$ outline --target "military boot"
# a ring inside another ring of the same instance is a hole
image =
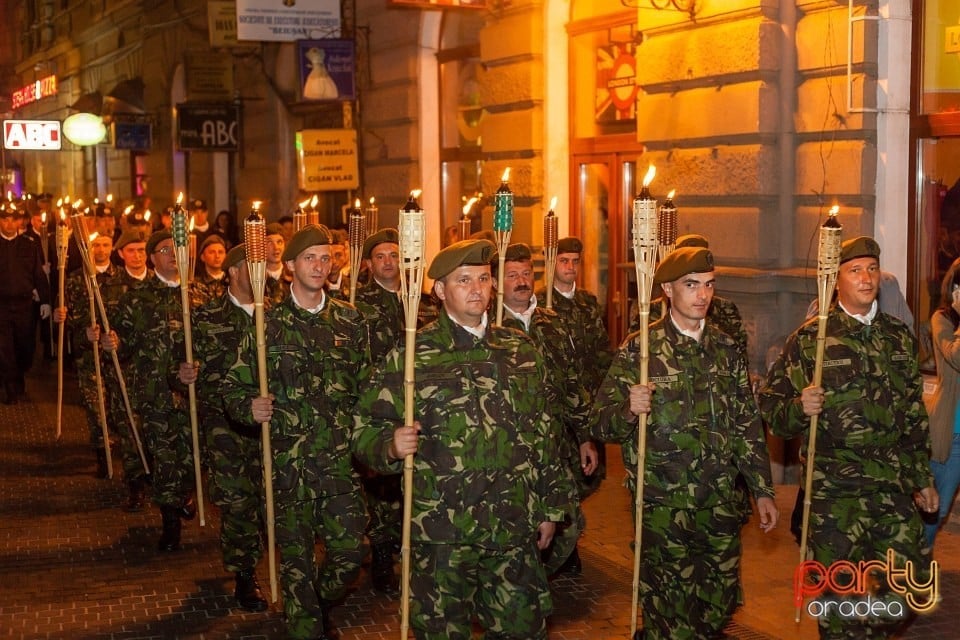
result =
[[[127,512],[134,513],[142,511],[144,506],[145,494],[145,485],[143,480],[138,478],[128,481],[129,495],[128,501],[122,505],[122,509]]]
[[[267,611],[268,603],[263,596],[254,570],[250,569],[246,569],[235,573],[235,598],[239,606],[246,611],[255,612]]]
[[[101,479],[107,478],[109,474],[108,470],[106,450],[103,446],[95,450],[97,468],[96,471],[96,478]]]
[[[395,574],[392,548],[392,544],[389,542],[371,545],[371,581],[375,590],[392,596],[399,594],[399,582]]]
[[[196,515],[197,507],[196,509],[196,504],[192,495],[189,495],[184,501],[180,509],[180,517],[185,520],[192,520]]]
[[[557,573],[563,573],[571,575],[580,575],[582,572],[582,562],[576,546],[572,552],[557,571]]]
[[[324,632],[320,637],[321,639],[332,640],[339,640],[340,636],[339,632],[333,624],[331,616],[331,611],[334,605],[333,601],[321,600],[322,621]]]
[[[166,552],[178,551],[180,547],[181,530],[180,507],[166,505],[161,507],[162,523],[162,534],[158,544],[158,550]]]

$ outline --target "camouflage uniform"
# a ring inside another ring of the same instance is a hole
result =
[[[590,439],[586,418],[589,411],[589,395],[582,385],[575,363],[574,344],[566,326],[554,311],[536,307],[531,315],[529,330],[511,309],[505,306],[503,326],[521,331],[530,336],[544,360],[551,383],[542,391],[549,394],[547,406],[553,414],[553,432],[570,482],[575,491],[569,498],[571,510],[563,525],[559,526],[550,550],[546,555],[545,566],[548,577],[557,572],[571,554],[585,526],[585,520],[579,503],[589,490],[588,477],[581,472],[580,444]]]
[[[356,290],[355,301],[357,309],[362,314],[370,332],[370,342],[371,362],[378,365],[392,349],[398,346],[404,333],[405,322],[403,305],[398,292],[392,292],[385,289],[376,282],[372,282]],[[384,475],[370,472],[365,474],[363,484],[370,520],[367,531],[371,547],[383,545],[394,545],[399,542],[402,519],[402,491],[400,479],[395,475]]]
[[[828,315],[821,387],[826,391],[823,410],[819,415],[809,533],[811,557],[829,567],[834,560],[857,561],[884,560],[888,547],[896,552],[898,567],[911,560],[921,576],[925,574],[931,560],[920,518],[913,503],[912,493],[930,485],[928,420],[922,400],[922,383],[918,366],[916,341],[905,324],[881,312],[866,326],[834,304]],[[760,392],[760,408],[774,434],[787,438],[804,434],[810,423],[799,401],[800,392],[812,382],[819,322],[812,318],[789,337]],[[844,623],[840,617],[818,618],[822,638],[885,637],[894,631],[898,622],[876,617]],[[900,596],[880,593],[882,599]]]
[[[226,276],[218,279],[212,277],[207,274],[204,268],[202,273],[196,276],[191,284],[196,288],[200,299],[204,302],[220,298],[225,294],[227,287],[227,283]]]
[[[128,365],[125,369],[127,387],[132,405],[142,418],[142,436],[153,457],[153,502],[161,507],[179,507],[187,503],[195,488],[188,391],[179,379],[180,364],[185,361],[184,329],[180,285],[170,286],[156,275],[139,287],[130,289],[120,298],[114,328],[120,339],[120,359]],[[192,306],[197,305],[195,290],[191,289]]]
[[[261,556],[262,474],[260,424],[234,422],[227,417],[223,403],[224,377],[237,359],[241,341],[254,331],[253,318],[225,294],[207,302],[194,312],[193,329],[195,356],[200,368],[197,385],[199,412],[204,427],[207,461],[211,473],[208,487],[211,499],[221,510],[220,546],[225,569],[232,572],[253,571]]]
[[[707,321],[734,339],[738,350],[749,366],[748,351],[748,339],[739,310],[735,303],[731,300],[714,295],[710,306],[708,310]],[[664,296],[651,301],[649,320],[651,324],[661,318],[665,309],[669,307]],[[640,329],[639,307],[637,305],[632,316],[629,331],[634,332]]]
[[[280,278],[274,278],[268,275],[265,282],[264,296],[265,302],[268,301],[272,304],[276,305],[283,301],[289,295],[290,287],[290,280],[286,273],[282,273]]]
[[[605,326],[603,314],[596,296],[577,287],[570,299],[555,289],[552,296],[553,311],[562,318],[573,340],[575,356],[574,363],[582,382],[582,387],[591,396],[596,392],[604,378],[612,360],[609,337]],[[578,461],[576,477],[582,499],[596,492],[606,476],[605,451],[602,443],[597,443],[599,458],[597,470],[590,476],[585,476],[580,472]],[[546,290],[541,290],[536,293],[538,306],[546,308]],[[586,427],[581,425],[580,431]]]
[[[86,416],[90,442],[94,449],[99,450],[104,448],[103,433],[100,423],[98,385],[94,360],[95,354],[85,332],[91,325],[87,287],[88,277],[82,267],[69,275],[65,283],[65,303],[67,310],[66,327],[71,337],[71,348]],[[101,353],[101,381],[104,377],[106,366],[113,367],[108,357]],[[111,266],[107,271],[97,276],[98,281],[102,275],[107,277],[116,269]],[[104,383],[104,407],[108,407],[107,390]],[[108,425],[117,424],[110,420],[108,415]],[[98,316],[96,324],[101,324]]]
[[[349,433],[358,390],[369,374],[369,338],[358,312],[352,306],[327,297],[322,309],[315,315],[299,307],[290,295],[268,314],[266,328],[267,360],[270,393],[275,396],[271,433],[276,511],[276,539],[280,554],[280,573],[288,631],[291,638],[312,638],[324,632],[323,610],[340,597],[359,573],[363,532],[367,518],[357,476],[351,464]],[[228,415],[241,423],[254,424],[250,401],[259,395],[254,336],[249,335],[240,348],[240,358],[228,373],[224,391]],[[325,542],[326,552],[322,566],[316,567],[314,548],[317,536]]]
[[[420,449],[415,458],[412,533],[411,621],[417,639],[470,639],[472,607],[491,637],[532,639],[546,637],[545,618],[553,607],[536,544],[536,533],[540,522],[562,522],[572,490],[559,456],[542,384],[547,374],[542,359],[529,338],[513,330],[489,326],[481,339],[458,327],[443,310],[438,320],[418,331],[416,361],[417,418],[422,426]],[[352,447],[363,463],[383,473],[400,473],[403,461],[391,461],[387,454],[395,428],[403,418],[403,351],[396,348],[375,373],[359,403]],[[479,572],[467,573],[466,566]]]
[[[117,426],[116,433],[120,439],[120,454],[124,477],[127,481],[141,484],[145,482],[146,474],[130,426],[120,387],[112,360],[103,359],[108,365],[102,369],[108,391],[110,423]],[[147,269],[142,280],[132,277],[123,266],[115,268],[114,272],[101,280],[102,274],[98,277],[104,304],[112,329],[116,329],[117,316],[121,298],[128,290],[140,288],[155,278],[152,269]],[[134,371],[128,366],[123,369],[124,381],[135,417],[139,421],[138,408],[134,402]],[[146,449],[146,442],[141,442]]]
[[[648,424],[643,503],[641,594],[646,638],[707,638],[721,631],[741,601],[739,575],[741,523],[735,481],[738,472],[742,473],[755,497],[773,496],[767,450],[745,363],[739,355],[734,340],[706,322],[700,342],[680,333],[668,318],[649,326],[649,381],[655,384]],[[629,413],[629,388],[639,383],[640,333],[627,336],[597,395],[590,419],[595,438],[621,443],[630,491],[635,494],[636,482],[638,420]]]

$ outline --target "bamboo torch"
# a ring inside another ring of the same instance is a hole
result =
[[[472,220],[470,216],[471,210],[473,206],[480,198],[476,196],[473,196],[467,201],[462,210],[462,215],[459,221],[459,227],[458,232],[460,241],[468,239],[472,232]]]
[[[68,244],[69,240],[69,229],[66,222],[66,216],[62,207],[63,203],[62,199],[57,202],[60,209],[60,219],[56,228],[56,246],[58,261],[58,302],[59,306],[65,306],[65,280]],[[56,440],[60,440],[62,433],[63,385],[63,371],[65,323],[60,323],[58,335],[57,360],[58,364],[57,379],[57,403]]]
[[[505,264],[506,251],[509,244],[513,226],[514,198],[508,184],[510,170],[508,166],[502,176],[501,184],[495,194],[494,229],[499,259],[497,299],[496,326],[502,326]]]
[[[818,285],[818,322],[814,368],[812,386],[821,386],[826,337],[826,328],[830,304],[838,275],[841,249],[841,237],[842,227],[837,220],[838,206],[834,205],[831,209],[827,220],[820,228],[817,277]],[[810,509],[812,500],[812,491],[818,415],[812,415],[810,421],[806,457],[805,492],[802,517],[800,549],[800,562],[806,561]],[[802,591],[798,589],[795,602],[795,622],[799,623],[803,600]]]
[[[650,196],[649,185],[655,175],[655,167],[651,165],[643,181],[640,194],[634,199],[633,210],[632,238],[636,272],[640,313],[640,385],[648,384],[649,350],[649,323],[650,305],[659,239],[658,227],[659,219],[656,200]],[[642,412],[638,419],[638,456],[636,474],[634,563],[631,622],[631,637],[635,640],[640,637],[637,627],[641,550],[646,442],[648,414]]]
[[[261,202],[255,201],[252,209],[244,224],[245,259],[247,263],[254,300],[254,312],[256,332],[257,358],[260,397],[269,397],[267,372],[264,305],[264,290],[266,279],[266,223],[259,211]],[[275,523],[273,489],[272,450],[269,422],[262,422],[261,427],[262,465],[265,499],[268,561],[272,602],[276,602],[278,597],[275,543]]]
[[[191,311],[189,288],[190,273],[189,262],[189,244],[186,215],[181,205],[183,194],[178,197],[172,216],[172,225],[171,229],[180,281],[186,363],[193,366]],[[188,386],[189,406],[197,503],[200,526],[205,526],[204,506],[201,469],[196,390],[195,384],[191,382]]]
[[[97,326],[95,295],[94,291],[98,289],[95,266],[89,252],[89,247],[82,215],[76,213],[71,216],[71,222],[73,226],[73,236],[79,250],[86,276],[85,281],[89,304],[90,326],[95,330]],[[97,408],[106,457],[107,471],[108,478],[112,479],[113,475],[112,455],[106,413],[105,400],[99,348],[100,344],[98,339],[92,343],[95,376],[97,387]],[[91,243],[99,235],[95,232],[89,239]]]
[[[658,240],[659,244],[658,253],[658,261],[662,261],[667,255],[675,249],[677,237],[677,209],[673,201],[676,191],[672,189],[668,194],[664,203],[659,207],[658,218]]]
[[[47,215],[47,211],[41,212],[41,223],[40,236],[41,248],[45,270],[49,271],[49,233]],[[52,312],[47,320],[49,328],[48,340],[49,344],[45,346],[51,347],[51,354],[53,347],[52,340],[53,334],[53,316]],[[8,192],[8,200],[10,195]],[[49,273],[48,280],[49,282]]]
[[[350,272],[352,282],[350,288],[349,298],[350,304],[355,304],[363,245],[367,236],[367,217],[360,208],[360,199],[355,199],[355,206],[350,215],[348,229]]]
[[[544,219],[544,249],[545,271],[545,284],[546,294],[545,305],[547,309],[553,309],[553,290],[556,262],[558,250],[558,219],[554,212],[557,202],[557,196],[551,198],[549,211]]]
[[[369,199],[368,205],[365,211],[365,231],[368,236],[379,231],[378,210],[375,201],[375,197],[371,196]]]
[[[415,409],[415,358],[417,321],[424,271],[424,248],[426,229],[425,216],[416,199],[421,191],[417,190],[410,194],[408,202],[399,212],[398,232],[399,236],[400,264],[402,270],[401,285],[401,297],[405,311],[404,384],[404,426],[413,426]],[[410,573],[411,559],[410,545],[413,492],[414,454],[405,456],[403,475],[403,495],[404,505],[401,540],[401,639],[406,640],[409,626]]]
[[[293,231],[295,233],[302,229],[307,223],[307,215],[304,209],[309,203],[309,199],[299,203],[293,215]]]

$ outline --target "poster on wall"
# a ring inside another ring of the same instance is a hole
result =
[[[299,40],[297,48],[300,72],[301,98],[305,101],[349,101],[355,99],[355,57],[353,41],[344,39],[325,39],[321,40]]]
[[[314,38],[335,37],[340,35],[341,21],[340,0],[257,0],[236,0],[237,34],[238,40],[257,41],[291,41]]]
[[[388,0],[388,5],[402,7],[433,8],[456,8],[487,9],[487,0]]]
[[[359,185],[359,170],[357,140],[357,133],[355,129],[310,129],[296,132],[295,146],[298,164],[298,186],[305,191],[331,191],[356,189]]]
[[[598,123],[611,123],[635,120],[637,98],[635,44],[628,42],[626,43],[615,43],[597,48],[596,56],[596,83],[595,118]]]

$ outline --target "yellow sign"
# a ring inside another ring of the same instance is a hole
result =
[[[207,5],[209,38],[211,47],[238,47],[237,31],[236,2],[232,0],[210,0]]]
[[[299,188],[308,191],[328,191],[357,189],[359,185],[359,173],[356,129],[313,129],[296,132],[296,148],[298,161]]]

